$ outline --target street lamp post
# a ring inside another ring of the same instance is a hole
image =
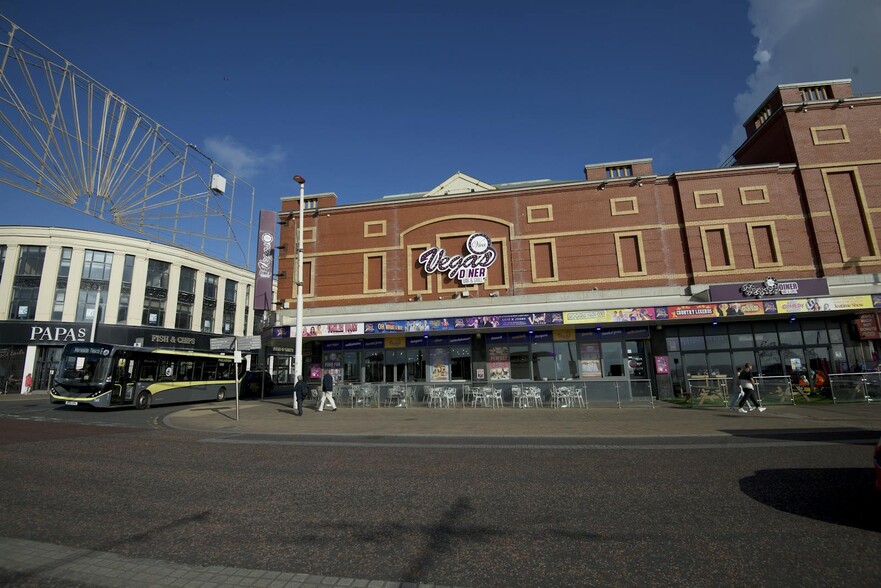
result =
[[[300,186],[299,203],[299,233],[297,243],[297,283],[295,353],[294,380],[296,382],[298,376],[302,375],[303,366],[302,347],[302,328],[303,302],[302,298],[303,294],[303,258],[304,220],[304,198],[305,180],[301,175],[296,175],[292,178]]]

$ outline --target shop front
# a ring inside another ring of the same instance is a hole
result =
[[[306,377],[316,382],[325,369],[341,384],[462,384],[510,386],[526,382],[560,384],[575,382],[589,390],[613,390],[616,397],[650,393],[657,398],[675,397],[687,392],[689,379],[696,377],[734,378],[738,367],[750,362],[763,377],[799,378],[877,369],[879,326],[875,307],[881,305],[881,296],[866,295],[779,299],[519,314],[508,314],[354,323],[317,324],[303,327]],[[290,326],[272,329],[275,345],[286,345],[291,337]]]
[[[72,323],[29,321],[6,321],[0,323],[0,375],[0,391],[8,393],[18,393],[27,374],[32,374],[35,390],[48,389],[51,384],[55,369],[64,347],[68,343],[89,341],[92,336],[92,325],[87,323]],[[211,335],[167,329],[154,329],[136,326],[102,324],[98,326],[94,339],[103,343],[149,347],[202,350],[209,350]]]

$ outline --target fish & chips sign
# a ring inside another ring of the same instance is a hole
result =
[[[474,233],[467,238],[466,247],[469,253],[465,255],[448,256],[443,248],[435,247],[429,248],[419,256],[418,261],[427,273],[446,273],[450,279],[457,280],[464,285],[468,285],[485,283],[487,276],[487,271],[497,258],[498,254],[491,244],[490,238],[485,233]]]

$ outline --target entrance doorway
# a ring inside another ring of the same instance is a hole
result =
[[[45,390],[51,386],[53,376],[61,357],[63,347],[47,346],[39,346],[38,351],[34,375],[34,389]]]

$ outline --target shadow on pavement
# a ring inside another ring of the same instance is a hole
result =
[[[854,445],[874,445],[881,435],[881,430],[876,430],[852,427],[835,429],[821,428],[809,428],[780,430],[756,429],[723,430],[723,432],[734,437],[757,439],[765,439],[781,441],[794,441],[849,444]]]
[[[825,522],[872,531],[881,532],[881,502],[873,486],[874,472],[869,468],[845,468],[841,469],[820,468],[816,469],[784,469],[762,470],[740,481],[741,490],[750,498],[784,512]]]

